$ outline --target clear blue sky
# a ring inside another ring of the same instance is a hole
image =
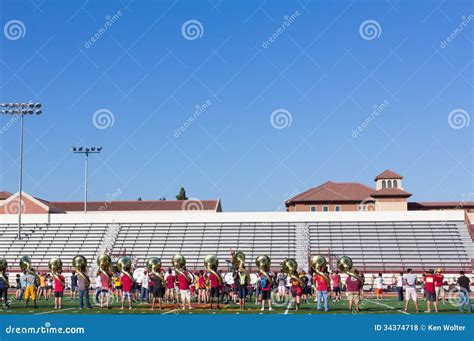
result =
[[[105,200],[115,193],[116,200],[174,198],[181,186],[185,186],[189,196],[202,199],[221,198],[224,210],[282,210],[281,203],[290,196],[326,181],[356,181],[371,185],[376,174],[388,168],[405,175],[404,188],[413,194],[412,200],[461,200],[474,190],[473,164],[474,121],[466,127],[466,120],[473,119],[473,42],[474,12],[471,1],[152,1],[23,1],[2,0],[0,10],[0,92],[1,102],[40,101],[43,105],[43,116],[26,118],[24,191],[49,200],[82,200],[83,158],[70,152],[72,145],[103,145],[103,153],[90,158],[90,200]],[[0,118],[0,189],[17,192],[19,124],[4,115]],[[113,123],[99,129],[94,124],[94,113],[105,108],[113,114]],[[183,24],[190,20],[198,21],[196,30],[182,31]],[[272,113],[280,108],[273,116],[291,118],[291,123],[277,120],[271,124]],[[374,114],[374,105],[384,109]],[[189,126],[176,133],[191,118]],[[197,104],[204,110],[195,115]],[[454,34],[450,42],[441,43]]]

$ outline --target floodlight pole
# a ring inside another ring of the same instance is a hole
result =
[[[102,147],[72,147],[73,154],[74,153],[84,154],[85,158],[84,171],[84,213],[87,213],[88,190],[88,157],[90,153],[94,154],[95,153],[100,153],[102,149]]]
[[[11,114],[20,116],[20,152],[19,169],[19,185],[18,208],[18,225],[17,238],[21,241],[21,235],[22,213],[23,207],[22,203],[23,171],[23,165],[24,123],[24,115],[28,114],[31,115],[33,114],[40,115],[43,113],[38,109],[42,108],[40,103],[29,103],[0,103],[1,111],[2,114]]]
[[[22,182],[23,166],[23,143],[24,121],[24,117],[22,113],[18,115],[20,115],[20,162],[19,169],[19,187],[18,208],[18,228],[17,237],[20,241],[21,239],[21,233],[22,213],[22,186],[23,180]]]

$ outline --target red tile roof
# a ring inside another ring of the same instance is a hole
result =
[[[187,210],[192,210],[221,211],[221,207],[220,200],[190,200],[180,201],[162,200],[144,201],[114,201],[110,202],[100,201],[101,202],[93,201],[87,203],[87,210],[90,211],[163,211],[170,210],[174,211]],[[50,202],[51,205],[60,210],[65,211],[83,211],[84,207],[84,202]]]
[[[314,202],[318,201],[327,202],[360,202],[365,199],[369,198],[374,191],[374,189],[359,183],[338,183],[329,181],[319,186],[311,189],[310,189],[286,201],[287,206],[292,203],[301,202]]]
[[[411,196],[412,194],[402,190],[398,188],[385,188],[379,190],[372,193],[371,196],[375,198],[380,197],[398,197],[407,198]]]
[[[12,193],[5,191],[1,191],[0,194],[0,200],[4,200],[8,198],[12,195]]]
[[[375,177],[375,180],[384,179],[403,179],[403,176],[400,175],[390,170],[385,170],[385,171],[381,173]]]

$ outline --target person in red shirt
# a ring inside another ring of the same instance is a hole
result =
[[[444,271],[440,268],[436,270],[435,279],[435,290],[437,301],[443,300],[444,305],[446,303],[446,299],[444,290],[443,286],[444,276],[442,275],[442,271]]]
[[[341,278],[339,274],[338,270],[334,270],[330,278],[332,283],[334,295],[334,300],[336,301],[340,301],[341,299],[341,287],[340,289]]]
[[[326,312],[329,310],[328,297],[329,284],[327,280],[326,281],[326,277],[320,274],[315,274],[314,279],[314,283],[316,283],[317,297],[317,309],[318,311],[322,310],[321,303],[322,299],[324,302],[324,308]]]
[[[177,276],[178,280],[182,303],[182,309],[185,310],[186,304],[187,301],[188,309],[191,310],[192,308],[191,303],[190,286],[192,279],[189,273],[184,269]]]
[[[346,286],[349,310],[352,314],[354,307],[357,312],[360,312],[360,294],[363,283],[361,278],[357,269],[354,269],[354,274],[360,277],[347,276],[346,282]]]
[[[435,309],[436,312],[438,312],[438,304],[436,296],[435,287],[435,281],[434,270],[430,269],[424,278],[425,287],[425,291],[427,308],[427,313],[431,312],[431,302],[433,302]]]
[[[133,309],[132,308],[132,297],[131,293],[132,289],[133,281],[129,276],[123,273],[122,273],[120,277],[120,279],[122,287],[122,294],[121,307],[122,311],[124,308],[124,302],[126,297],[128,300],[129,306],[129,310]]]
[[[176,280],[176,278],[173,274],[171,268],[168,269],[168,274],[166,278],[166,291],[165,296],[168,304],[169,303],[175,303],[176,299],[175,291],[174,288],[174,284]]]
[[[210,287],[210,309],[213,309],[213,303],[214,297],[217,298],[217,309],[220,309],[219,305],[220,303],[220,288],[221,284],[219,278],[217,277],[219,276],[214,273],[210,273],[209,275]]]
[[[62,300],[64,293],[65,281],[65,277],[61,274],[62,272],[63,271],[59,270],[54,275],[54,283],[55,303],[55,308],[53,309],[61,309],[62,307]]]
[[[290,291],[292,296],[292,302],[296,302],[295,308],[296,312],[299,308],[301,302],[301,298],[303,291],[302,285],[301,284],[301,280],[298,280],[298,274],[296,271],[290,279],[291,285]]]

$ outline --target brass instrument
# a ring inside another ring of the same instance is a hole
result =
[[[323,277],[327,283],[328,287],[330,286],[330,279],[322,270],[326,268],[327,264],[327,263],[326,259],[322,256],[318,255],[311,257],[311,266],[315,273]]]
[[[162,283],[164,282],[164,277],[162,273],[161,272],[161,265],[162,267],[161,259],[157,257],[152,257],[148,259],[147,263],[147,267],[149,271],[159,278]]]
[[[99,271],[106,276],[109,282],[111,281],[111,277],[109,272],[112,264],[112,260],[110,256],[106,254],[101,254],[97,259],[97,264],[99,268]]]
[[[7,286],[9,285],[8,279],[5,274],[6,271],[8,267],[8,264],[5,258],[1,257],[0,258],[0,276]]]
[[[207,255],[204,260],[204,264],[208,272],[213,274],[218,278],[219,284],[219,285],[223,285],[223,281],[222,277],[217,271],[219,263],[217,256],[213,255]]]
[[[30,257],[28,256],[23,256],[20,260],[19,265],[21,270],[26,272],[34,276],[39,283],[39,278],[37,274],[32,269],[32,262]]]
[[[266,255],[261,255],[256,258],[256,265],[260,272],[260,273],[264,275],[270,283],[270,287],[271,286],[273,282],[271,277],[268,273],[270,269],[271,261],[270,257]]]
[[[116,264],[118,271],[122,272],[123,273],[127,276],[128,276],[131,282],[133,282],[133,275],[131,274],[132,262],[130,257],[126,256],[122,256],[117,260]]]
[[[90,279],[86,273],[87,265],[87,261],[85,257],[81,255],[77,255],[73,258],[72,263],[73,267],[74,267],[77,274],[87,281],[88,285],[86,286],[89,286],[91,281],[90,280]]]
[[[300,285],[303,289],[306,285],[303,281],[298,275],[297,268],[298,270],[298,264],[296,260],[294,259],[290,258],[284,260],[281,265],[281,270],[290,277],[290,279],[297,281]]]
[[[353,267],[353,262],[351,258],[347,256],[343,256],[338,259],[337,264],[338,269],[342,272],[358,280],[363,284],[364,282],[363,278],[354,272],[351,271]]]
[[[61,259],[58,257],[53,257],[49,260],[48,265],[48,266],[51,271],[51,273],[55,279],[61,283],[61,287],[62,285],[64,288],[65,283],[64,282],[61,278],[60,275],[60,271],[62,271],[63,264]]]
[[[248,272],[245,267],[246,256],[245,256],[244,252],[240,251],[236,251],[238,252],[235,252],[232,258],[232,262],[234,265],[238,270],[238,271],[246,273],[248,276]]]
[[[181,275],[185,277],[188,282],[188,283],[192,283],[192,279],[189,274],[185,273],[183,270],[186,264],[186,260],[184,256],[180,254],[176,254],[172,259],[172,265],[174,268],[176,273]]]

